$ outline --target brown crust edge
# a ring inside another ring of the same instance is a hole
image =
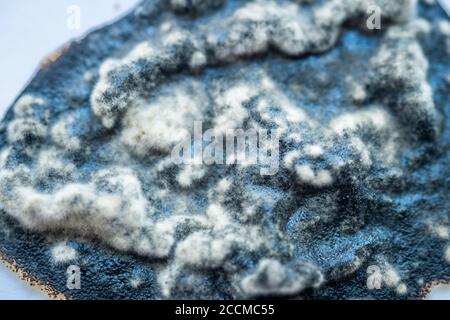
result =
[[[42,282],[23,270],[15,261],[14,259],[9,259],[0,252],[0,262],[19,277],[23,281],[30,286],[38,289],[45,294],[50,298],[54,300],[68,300],[68,298],[63,294],[52,288],[50,284]]]
[[[434,287],[441,285],[448,285],[450,284],[450,280],[433,280],[433,281],[426,283],[422,289],[420,295],[419,299],[424,300],[425,300]]]
[[[60,55],[61,56],[70,48],[71,44],[72,43],[69,43],[56,50],[55,52],[49,55],[41,61],[40,65],[39,66],[39,70],[43,70],[47,69],[48,66],[59,59]]]

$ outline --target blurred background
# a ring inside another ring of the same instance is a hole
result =
[[[85,34],[91,30],[116,19],[125,14],[136,4],[138,0],[43,0],[36,1],[22,0],[0,0],[0,39],[2,48],[1,52],[0,67],[0,116],[2,117],[8,108],[33,76],[42,60],[69,41]],[[37,289],[32,288],[18,278],[15,274],[0,263],[0,299],[49,299]],[[450,286],[439,286],[429,295],[428,299],[450,299]]]

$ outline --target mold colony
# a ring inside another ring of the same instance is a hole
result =
[[[265,296],[289,296],[301,294],[307,289],[318,290],[358,272],[369,263],[381,265],[389,295],[407,295],[410,278],[396,268],[391,254],[392,238],[402,238],[396,228],[402,205],[412,205],[398,193],[413,172],[405,160],[419,155],[422,145],[440,146],[443,117],[433,98],[433,89],[427,79],[429,65],[419,40],[431,33],[428,21],[416,17],[414,1],[328,1],[316,3],[297,1],[174,1],[169,2],[143,1],[134,13],[142,32],[115,46],[115,50],[92,66],[77,69],[79,93],[59,114],[54,111],[59,102],[54,95],[31,89],[17,101],[3,131],[6,140],[0,155],[0,202],[5,212],[28,230],[81,238],[86,242],[95,241],[121,253],[136,255],[156,272],[157,293],[151,298],[253,298]],[[262,177],[258,166],[231,165],[174,164],[171,160],[172,149],[192,132],[194,121],[199,121],[219,134],[228,129],[277,129],[280,133],[280,167],[276,176]],[[382,6],[384,30],[371,36],[360,30],[354,43],[345,40],[345,33],[357,34],[347,28],[364,24],[367,6],[374,4]],[[75,261],[81,254],[61,243],[52,248],[55,262]],[[134,289],[146,286],[138,277],[129,280]],[[439,188],[445,192],[449,184],[442,181]],[[362,49],[351,50],[359,42]]]

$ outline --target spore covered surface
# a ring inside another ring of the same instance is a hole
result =
[[[441,8],[428,2],[366,0],[292,1],[184,0],[156,1],[144,1],[126,17],[72,44],[57,60],[41,70],[11,108],[0,126],[0,237],[2,258],[14,262],[29,275],[69,298],[156,299],[222,299],[280,297],[322,299],[386,298],[391,299],[419,298],[428,282],[448,279],[450,272],[449,212],[450,156],[450,23]],[[173,163],[172,150],[192,133],[199,120],[218,137],[228,129],[270,129],[279,132],[279,166],[235,164]],[[69,290],[66,286],[66,267],[74,264],[81,267],[81,290]],[[374,4],[381,7],[381,30],[366,30],[367,8]],[[372,288],[370,281],[373,269],[381,278],[380,290]]]

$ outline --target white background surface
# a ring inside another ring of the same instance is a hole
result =
[[[0,58],[0,115],[1,117],[34,74],[43,59],[71,39],[79,37],[92,28],[100,25],[122,15],[136,4],[137,0],[41,0],[37,1],[23,0],[0,0],[0,41],[1,45]],[[32,288],[17,278],[15,274],[7,269],[0,262],[0,299],[48,299],[37,290]],[[66,9],[72,5],[78,5],[81,11],[80,29],[76,30],[68,29],[67,24],[68,14]],[[450,298],[450,290],[448,286],[433,292],[429,297],[435,299]]]

